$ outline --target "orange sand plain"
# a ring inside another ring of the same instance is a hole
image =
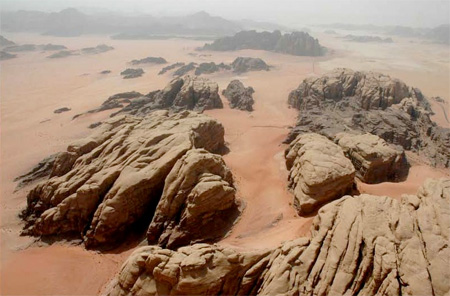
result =
[[[63,150],[71,141],[89,134],[88,124],[107,118],[110,112],[94,114],[71,120],[72,116],[98,106],[110,95],[120,92],[134,90],[145,93],[163,87],[171,78],[170,74],[157,76],[161,66],[144,66],[145,74],[141,78],[126,80],[121,79],[119,72],[125,69],[129,60],[151,56],[162,56],[171,62],[210,61],[230,63],[237,56],[261,57],[274,68],[268,72],[251,72],[237,78],[230,73],[213,74],[206,76],[219,83],[222,90],[231,79],[238,78],[255,89],[255,111],[251,113],[229,109],[227,105],[223,110],[211,110],[206,113],[218,119],[224,126],[230,151],[224,158],[234,174],[240,197],[245,205],[243,214],[231,233],[219,243],[244,249],[273,247],[283,241],[307,235],[313,218],[298,217],[291,205],[292,197],[286,189],[287,173],[283,158],[285,145],[281,144],[295,121],[297,111],[287,108],[287,94],[306,77],[336,67],[350,67],[356,70],[374,70],[388,73],[422,89],[425,95],[440,96],[449,101],[448,83],[449,69],[448,47],[419,44],[409,47],[407,39],[379,50],[380,44],[348,44],[329,36],[318,36],[323,44],[336,49],[331,57],[323,58],[295,57],[259,51],[247,51],[215,53],[204,57],[188,55],[203,42],[182,40],[121,41],[99,36],[76,38],[58,38],[25,34],[16,34],[5,36],[19,43],[47,43],[64,44],[72,50],[104,43],[114,46],[116,50],[98,55],[78,56],[51,60],[45,58],[45,53],[21,53],[19,58],[1,62],[1,214],[0,232],[1,238],[0,295],[95,295],[110,279],[131,250],[105,254],[85,250],[80,246],[66,246],[59,244],[48,247],[29,246],[34,240],[19,236],[21,225],[17,215],[26,203],[25,197],[29,187],[14,193],[13,179],[50,154]],[[361,192],[397,197],[404,193],[414,193],[426,177],[449,176],[446,172],[433,169],[416,161],[406,182],[374,185],[359,184]],[[443,114],[447,104],[432,104],[436,112],[434,119],[442,125],[448,125]],[[53,110],[62,107],[70,107],[70,112],[54,115]],[[107,68],[113,72],[107,75],[97,74]]]

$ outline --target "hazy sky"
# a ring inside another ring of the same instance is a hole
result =
[[[156,16],[161,15],[183,15],[203,10],[211,14],[220,16],[230,19],[249,19],[275,22],[286,25],[297,26],[312,24],[340,22],[344,23],[388,25],[403,25],[419,27],[428,26],[434,26],[450,22],[450,0],[259,0],[133,0],[0,0],[1,9],[6,10],[26,9],[31,10],[57,11],[69,7],[94,8],[129,13],[148,13]]]

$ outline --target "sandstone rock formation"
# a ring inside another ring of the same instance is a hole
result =
[[[67,107],[63,107],[61,108],[55,109],[54,112],[55,114],[59,114],[61,113],[70,111],[71,109]]]
[[[382,38],[378,36],[359,35],[352,35],[350,34],[343,37],[343,38],[348,41],[364,43],[372,42],[379,43],[393,43],[393,42],[392,38]]]
[[[223,126],[207,116],[186,111],[171,115],[166,111],[155,111],[149,116],[142,117],[128,116],[119,116],[105,122],[95,130],[93,135],[70,145],[66,152],[59,154],[53,164],[51,177],[30,191],[27,198],[28,204],[23,216],[27,223],[23,234],[42,236],[56,234],[79,233],[87,246],[98,246],[118,242],[125,233],[140,223],[148,223],[161,196],[167,176],[177,161],[191,149],[202,148],[212,152],[216,151],[224,145],[224,131]],[[200,180],[202,185],[193,189],[193,195],[200,194],[189,206],[199,204],[200,208],[191,213],[206,213],[207,201],[202,204],[202,198],[209,197],[206,187],[222,182],[214,176],[207,177],[205,172],[205,179]],[[223,182],[225,201],[229,204],[229,197],[225,193],[229,190]],[[224,182],[231,182],[229,178],[224,178]]]
[[[94,47],[81,48],[81,53],[86,54],[97,54],[102,53],[113,50],[114,48],[114,47],[106,45],[107,44],[101,44]]]
[[[224,51],[247,49],[252,49],[272,51],[282,53],[301,56],[320,56],[325,53],[325,49],[319,44],[318,40],[312,37],[308,33],[302,32],[295,32],[283,35],[280,31],[269,32],[245,31],[241,31],[233,36],[225,37],[215,40],[213,43],[204,45],[203,50]]]
[[[148,64],[148,63],[153,64],[166,64],[167,62],[164,58],[160,57],[149,57],[145,58],[137,60],[136,59],[131,61],[130,63],[133,65]]]
[[[15,58],[18,56],[15,54],[7,53],[9,52],[0,51],[0,60],[6,60],[10,59]]]
[[[138,68],[134,69],[132,68],[127,68],[127,69],[119,73],[123,76],[123,79],[130,79],[140,77],[144,74],[144,70],[142,68]]]
[[[334,140],[336,133],[351,131],[357,133],[366,132],[377,135],[389,143],[402,146],[406,150],[411,150],[427,157],[433,165],[450,167],[450,130],[437,126],[430,118],[432,112],[428,101],[418,89],[410,87],[401,81],[379,73],[354,71],[347,69],[337,69],[318,78],[314,77],[305,79],[298,88],[290,93],[288,102],[291,106],[300,110],[298,121],[287,140],[289,142],[295,139],[296,135],[305,132],[318,132]]]
[[[59,153],[57,153],[47,157],[41,161],[36,165],[28,172],[18,177],[13,181],[18,182],[17,189],[19,189],[33,182],[49,176],[51,175],[55,161],[58,157]]]
[[[327,138],[318,134],[311,133],[299,135],[290,145],[285,153],[287,170],[290,170],[288,179],[290,188],[294,195],[294,205],[300,215],[307,215],[313,213],[324,204],[330,202],[351,192],[354,186],[355,169],[349,159],[345,157],[342,149]]]
[[[172,251],[150,246],[137,249],[124,264],[119,274],[111,284],[108,295],[294,295],[428,295],[445,296],[450,292],[448,261],[450,254],[448,239],[450,224],[450,179],[428,179],[416,195],[404,196],[401,202],[388,197],[362,195],[354,197],[348,196],[324,206],[314,220],[311,230],[311,239],[303,238],[283,243],[280,247],[271,250],[242,253],[232,249],[215,245],[198,244]]]
[[[347,133],[340,133],[336,135],[336,140],[339,146],[343,149],[344,153],[351,161],[356,170],[356,175],[362,182],[370,184],[388,181],[398,181],[402,180],[407,176],[409,166],[404,151],[399,149],[395,149],[387,144],[384,140],[375,135],[367,134],[356,135]]]
[[[251,87],[245,87],[241,81],[237,80],[232,80],[224,91],[221,93],[227,98],[229,102],[230,108],[234,108],[239,109],[245,111],[253,111],[253,106],[254,102],[253,97],[254,89]]]
[[[221,237],[228,231],[238,214],[232,175],[220,156],[210,153],[203,149],[195,149],[187,152],[175,165],[166,179],[165,186],[148,231],[147,236],[149,244],[156,244],[163,247],[174,249],[178,247],[188,245],[194,242],[202,242],[211,241]]]
[[[192,71],[195,70],[196,66],[196,63],[191,62],[191,63],[182,66],[174,72],[173,76],[183,76]]]
[[[243,57],[238,57],[232,62],[231,67],[232,67],[234,72],[237,73],[243,73],[251,71],[268,71],[270,68],[263,60],[259,58]]]
[[[173,64],[172,64],[161,69],[161,71],[157,74],[160,75],[165,74],[167,72],[174,69],[181,67],[185,65],[186,64],[182,62],[178,62]]]

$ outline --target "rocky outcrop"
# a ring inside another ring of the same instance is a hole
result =
[[[395,149],[387,144],[384,140],[375,135],[369,134],[361,134],[357,135],[346,133],[339,133],[336,137],[337,144],[343,149],[344,153],[351,161],[356,170],[356,176],[365,183],[373,184],[388,181],[401,181],[407,176],[409,167],[404,151],[400,148]]]
[[[220,156],[210,153],[203,149],[195,149],[187,152],[175,165],[166,179],[164,189],[148,231],[147,236],[149,244],[154,244],[172,249],[196,242],[207,242],[222,237],[228,231],[238,214],[232,175]]]
[[[13,41],[9,40],[3,36],[1,34],[0,37],[0,47],[12,46],[16,44]]]
[[[234,72],[239,74],[252,71],[268,71],[270,68],[263,60],[259,58],[243,57],[238,57],[232,62],[231,66]]]
[[[172,64],[161,69],[161,71],[157,74],[160,75],[165,74],[167,72],[174,69],[181,67],[185,65],[186,64],[182,62],[178,62],[173,64]]]
[[[196,69],[196,63],[191,62],[191,63],[182,66],[174,72],[173,76],[183,76],[192,71]]]
[[[287,170],[290,170],[288,179],[289,183],[288,185],[294,195],[294,205],[300,215],[308,215],[316,211],[323,205],[345,195],[351,192],[354,186],[355,169],[349,159],[345,157],[342,149],[337,145],[323,136],[311,133],[298,136],[290,145],[285,154]]]
[[[135,69],[131,68],[127,68],[127,69],[119,73],[123,76],[123,79],[129,79],[141,77],[145,72],[144,71],[142,68],[137,68]]]
[[[27,207],[23,214],[26,223],[24,234],[39,236],[74,233],[81,236],[87,246],[110,245],[118,241],[136,225],[149,222],[163,190],[166,178],[178,160],[190,150],[196,148],[203,148],[212,152],[216,151],[224,145],[224,131],[223,126],[207,116],[186,111],[171,115],[166,111],[155,111],[149,117],[119,116],[105,122],[95,130],[93,135],[70,145],[65,153],[59,154],[53,165],[51,177],[31,190],[27,197]],[[201,198],[207,198],[209,194],[196,187],[195,192],[202,193]],[[201,183],[205,186],[213,184],[204,179]],[[197,202],[204,206],[198,199],[193,204]]]
[[[411,150],[427,157],[433,165],[450,167],[450,130],[437,126],[430,118],[432,111],[426,98],[418,89],[410,87],[401,81],[379,73],[354,71],[347,69],[337,69],[320,77],[313,77],[305,79],[298,88],[290,93],[288,101],[291,106],[301,111],[296,126],[292,131],[286,142],[292,141],[298,134],[306,132],[318,132],[333,140],[338,132],[370,133],[378,136],[389,143],[402,146],[406,150]]]
[[[199,244],[172,251],[150,246],[137,249],[124,264],[119,274],[111,284],[108,295],[293,295],[429,295],[444,296],[450,292],[448,261],[450,254],[448,239],[450,224],[450,179],[434,180],[429,178],[416,195],[404,196],[401,201],[386,197],[366,195],[344,197],[323,207],[311,226],[311,238],[301,238],[283,243],[280,247],[271,250],[245,253],[221,246]]]
[[[9,52],[0,51],[0,60],[6,60],[10,59],[15,58],[18,56],[15,54],[7,53]]]
[[[392,38],[382,38],[378,36],[359,35],[351,35],[351,34],[343,37],[345,40],[355,42],[366,43],[370,42],[379,43],[393,43],[393,42]]]
[[[22,175],[17,177],[14,181],[18,183],[16,188],[19,189],[31,183],[51,175],[55,161],[59,154],[57,153],[47,157],[41,161],[36,165],[28,172]]]
[[[194,73],[196,74],[194,75],[211,74],[217,72],[221,70],[229,70],[232,68],[228,65],[223,64],[225,63],[215,64],[214,62],[211,62],[207,63],[200,63],[196,68]]]
[[[61,113],[70,111],[71,109],[67,107],[63,107],[61,108],[55,109],[54,112],[55,114],[59,114]]]
[[[67,49],[67,47],[63,45],[52,44],[50,43],[48,44],[46,44],[41,46],[42,50],[46,51],[63,50]]]
[[[81,51],[82,54],[97,54],[102,53],[113,50],[114,48],[114,47],[106,45],[107,44],[101,44],[94,47],[92,47],[82,48]]]
[[[136,59],[131,61],[130,63],[133,65],[148,64],[166,64],[167,62],[164,58],[160,57],[149,57],[145,58],[137,60]]]
[[[207,79],[197,77],[185,76],[186,77],[173,79],[163,90],[154,91],[137,99],[132,100],[131,103],[112,115],[127,113],[135,115],[144,115],[156,109],[168,109],[176,111],[187,110],[194,110],[199,111],[218,108],[224,108],[218,92],[218,84]]]
[[[48,56],[46,57],[49,58],[53,59],[56,58],[62,58],[74,55],[76,55],[73,51],[65,50],[61,50],[63,51],[59,51]]]
[[[227,98],[229,102],[230,108],[234,108],[239,109],[245,111],[253,111],[253,106],[254,102],[253,97],[254,89],[251,87],[245,87],[241,81],[237,80],[232,80],[224,91],[221,93]]]
[[[33,51],[37,50],[37,46],[33,44],[23,44],[19,45],[15,44],[16,45],[9,46],[2,49],[3,51],[8,52],[22,52]]]
[[[224,51],[228,51],[246,49],[252,49],[272,51],[286,54],[302,56],[320,56],[325,53],[325,49],[319,44],[318,40],[312,37],[308,33],[302,32],[295,32],[283,35],[280,31],[269,32],[245,31],[241,31],[233,36],[220,38],[214,41],[213,43],[204,45],[203,50]]]

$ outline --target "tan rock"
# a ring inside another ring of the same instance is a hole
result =
[[[448,244],[450,224],[450,179],[433,180],[429,178],[415,196],[405,196],[400,202],[392,198],[368,195],[346,196],[321,208],[311,227],[311,239],[303,238],[287,242],[272,250],[249,253],[240,253],[230,248],[200,244],[181,248],[176,252],[155,247],[146,247],[136,250],[123,266],[121,272],[113,282],[108,295],[300,295],[433,295],[442,296],[450,294],[449,269],[450,248]]]
[[[344,153],[352,162],[356,170],[356,176],[363,182],[372,184],[387,181],[399,181],[405,178],[408,172],[408,163],[403,149],[399,148],[395,149],[378,136],[370,134],[360,134],[338,133],[335,140],[339,146],[343,149]]]
[[[345,157],[341,148],[325,137],[320,135],[311,133],[299,135],[290,145],[286,152],[286,163],[287,167],[290,171],[289,176],[289,187],[292,191],[294,195],[294,205],[301,215],[310,214],[319,208],[324,204],[341,197],[352,190],[354,183],[355,170],[350,160]]]
[[[166,179],[163,193],[147,233],[149,244],[157,244],[163,247],[174,248],[197,242],[210,241],[223,236],[229,229],[237,217],[238,213],[232,174],[225,164],[222,158],[203,149],[195,149],[187,152],[175,165]]]
[[[61,176],[55,176],[35,187],[28,195],[28,206],[24,214],[28,224],[25,233],[35,235],[45,235],[75,232],[84,235],[85,243],[90,246],[115,242],[134,224],[147,215],[153,215],[152,208],[159,201],[166,177],[176,162],[191,148],[204,148],[210,151],[215,151],[224,145],[222,125],[207,116],[186,111],[171,116],[167,111],[157,111],[143,118],[128,116],[115,117],[104,123],[94,135],[69,146],[67,152],[79,155],[72,166],[73,159],[68,158],[70,170]],[[55,167],[66,167],[65,158],[58,158]]]

